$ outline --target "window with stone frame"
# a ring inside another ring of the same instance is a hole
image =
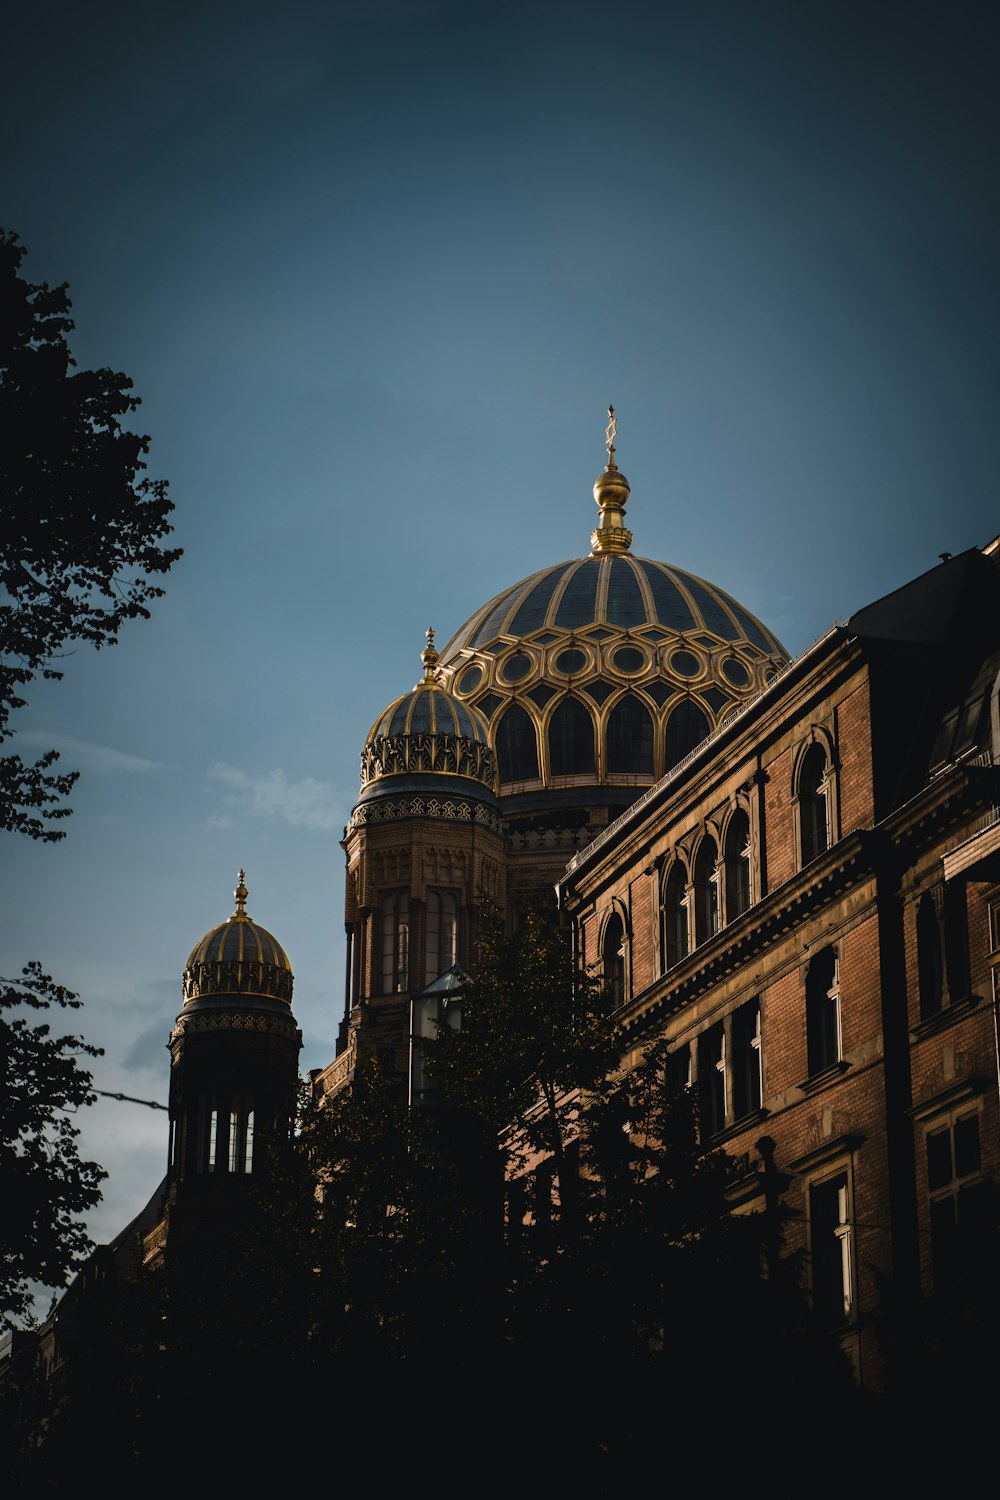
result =
[[[664,881],[661,911],[661,949],[665,969],[669,970],[684,959],[690,950],[690,914],[687,887],[687,873],[681,861],[677,860],[671,866]]]
[[[380,987],[382,995],[406,991],[409,985],[410,915],[408,892],[400,890],[383,894],[380,905],[381,934],[380,947]]]
[[[938,885],[920,897],[915,917],[918,967],[918,995],[921,1020],[927,1020],[968,997],[970,986],[968,929],[966,887],[959,879]]]
[[[616,1011],[626,1000],[626,941],[624,925],[620,915],[613,913],[608,920],[604,933],[602,947],[602,973],[606,991],[606,1005],[609,1011]]]
[[[760,1001],[756,997],[734,1011],[731,1018],[732,1095],[734,1119],[738,1120],[761,1110],[763,1093],[763,1057]]]
[[[828,758],[824,746],[816,741],[805,754],[799,768],[798,795],[800,855],[803,867],[827,851],[831,843],[831,805]]]
[[[853,1222],[851,1177],[847,1167],[810,1183],[808,1189],[808,1215],[811,1295],[814,1317],[821,1327],[832,1329],[854,1321],[856,1313]]]
[[[981,1246],[985,1203],[985,1185],[983,1181],[979,1107],[973,1103],[954,1110],[930,1123],[926,1130],[926,1181],[929,1209],[933,1271],[935,1292],[946,1296],[956,1292],[975,1271],[977,1251]]]
[[[454,891],[429,889],[427,893],[425,927],[424,984],[429,984],[452,968],[457,963],[458,949],[458,897]]]
[[[726,1127],[728,1100],[727,1077],[726,1038],[724,1025],[720,1022],[705,1030],[698,1038],[698,1096],[700,1131],[702,1138],[706,1139],[723,1131]]]
[[[749,909],[752,900],[751,891],[751,849],[749,816],[744,809],[738,808],[729,820],[724,843],[725,919],[729,924]]]
[[[667,1094],[676,1095],[691,1086],[691,1048],[689,1042],[671,1049],[666,1058],[664,1078]]]
[[[921,1019],[927,1019],[942,1010],[944,995],[944,970],[942,946],[942,929],[938,898],[940,894],[927,891],[921,897],[917,905],[916,924],[919,1005]]]
[[[700,944],[708,940],[718,932],[720,924],[720,909],[719,894],[720,872],[718,862],[718,849],[714,839],[707,835],[701,842],[695,861],[693,883],[693,898],[695,917],[695,943]]]
[[[810,961],[806,972],[805,991],[808,1073],[812,1076],[834,1066],[842,1057],[841,1005],[839,979],[839,963],[835,949],[831,946],[820,950]]]

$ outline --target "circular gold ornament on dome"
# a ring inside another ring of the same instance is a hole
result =
[[[522,681],[531,673],[533,666],[533,660],[527,653],[518,651],[502,664],[500,675],[503,682],[513,684]]]
[[[569,648],[559,653],[553,664],[556,671],[567,676],[577,675],[587,666],[588,656],[581,650],[577,648]]]
[[[612,657],[612,664],[616,670],[626,675],[633,675],[645,669],[648,663],[647,654],[633,646],[625,646],[615,651]]]
[[[680,677],[691,678],[697,677],[701,671],[701,662],[692,652],[681,650],[672,653],[669,658],[669,668]]]

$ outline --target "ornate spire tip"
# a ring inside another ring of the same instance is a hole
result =
[[[241,868],[238,873],[238,883],[234,893],[234,897],[236,901],[236,909],[233,914],[234,917],[246,917],[245,905],[248,895],[248,891],[245,885],[245,871]]]

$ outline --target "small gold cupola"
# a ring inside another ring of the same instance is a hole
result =
[[[606,445],[608,452],[608,464],[593,486],[594,499],[600,510],[600,518],[591,538],[592,555],[625,554],[629,552],[633,536],[625,525],[625,511],[630,491],[629,482],[618,468],[615,459],[616,420],[613,406],[608,407],[609,420],[606,430]]]

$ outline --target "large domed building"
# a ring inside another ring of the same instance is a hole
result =
[[[485,895],[506,906],[514,919],[530,904],[550,904],[568,857],[587,843],[768,683],[789,658],[778,639],[725,591],[672,565],[634,555],[625,515],[631,486],[616,464],[614,413],[609,411],[606,466],[592,488],[599,513],[589,554],[530,574],[486,603],[438,651],[429,630],[421,681],[379,713],[362,749],[362,787],[343,840],[347,861],[347,997],[338,1061],[322,1075],[324,1088],[339,1087],[352,1071],[355,1044],[363,1034],[404,1072],[413,998],[470,957],[479,905]]]

